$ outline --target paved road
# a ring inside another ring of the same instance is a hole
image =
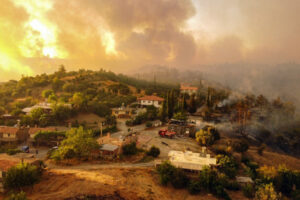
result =
[[[126,126],[126,124],[125,124],[127,119],[117,119],[117,126],[120,131],[117,132],[112,134],[111,136],[114,137],[118,138],[119,137],[123,135],[128,133],[128,128],[129,128],[134,132],[140,132],[146,129],[145,124],[143,124],[131,127]]]

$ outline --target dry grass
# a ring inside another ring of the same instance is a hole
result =
[[[256,161],[259,165],[264,166],[262,165],[272,166],[276,167],[280,165],[286,165],[287,168],[298,170],[300,169],[300,159],[284,154],[280,154],[275,152],[268,151],[264,151],[263,155],[261,156],[258,154],[256,148],[252,148],[248,150],[248,154],[254,159],[255,163]]]

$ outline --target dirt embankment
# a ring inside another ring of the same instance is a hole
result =
[[[85,197],[91,197],[88,199],[92,199],[133,200],[197,200],[215,200],[216,198],[208,194],[203,194],[195,196],[191,196],[186,190],[176,190],[171,187],[163,187],[159,185],[157,178],[153,169],[148,168],[120,169],[115,169],[87,170],[79,170],[75,169],[70,170],[66,169],[62,170],[58,169],[52,169],[44,174],[41,181],[32,188],[26,190],[29,199],[34,200],[72,200],[81,199]]]

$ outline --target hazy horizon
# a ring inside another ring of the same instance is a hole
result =
[[[31,75],[43,72],[53,72],[61,63],[71,70],[81,68],[95,69],[102,68],[123,72],[147,65],[163,65],[180,68],[191,68],[197,65],[210,65],[234,63],[256,63],[260,65],[275,65],[283,63],[300,63],[300,43],[298,37],[300,26],[299,18],[300,2],[296,0],[292,0],[287,3],[279,0],[250,1],[226,0],[209,1],[199,0],[155,0],[151,1],[123,0],[100,1],[90,0],[65,1],[61,0],[47,1],[30,0],[26,1],[18,0],[3,0],[0,10],[0,25],[1,29],[0,38],[0,79],[5,80],[19,77],[23,74]]]

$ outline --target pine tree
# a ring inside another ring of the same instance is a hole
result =
[[[167,115],[167,102],[165,102],[168,100],[166,100],[164,101],[163,102],[161,110],[160,117],[160,118],[162,122],[165,122]]]
[[[195,113],[197,109],[196,100],[195,99],[195,95],[192,95],[191,97],[189,111],[191,113]]]

